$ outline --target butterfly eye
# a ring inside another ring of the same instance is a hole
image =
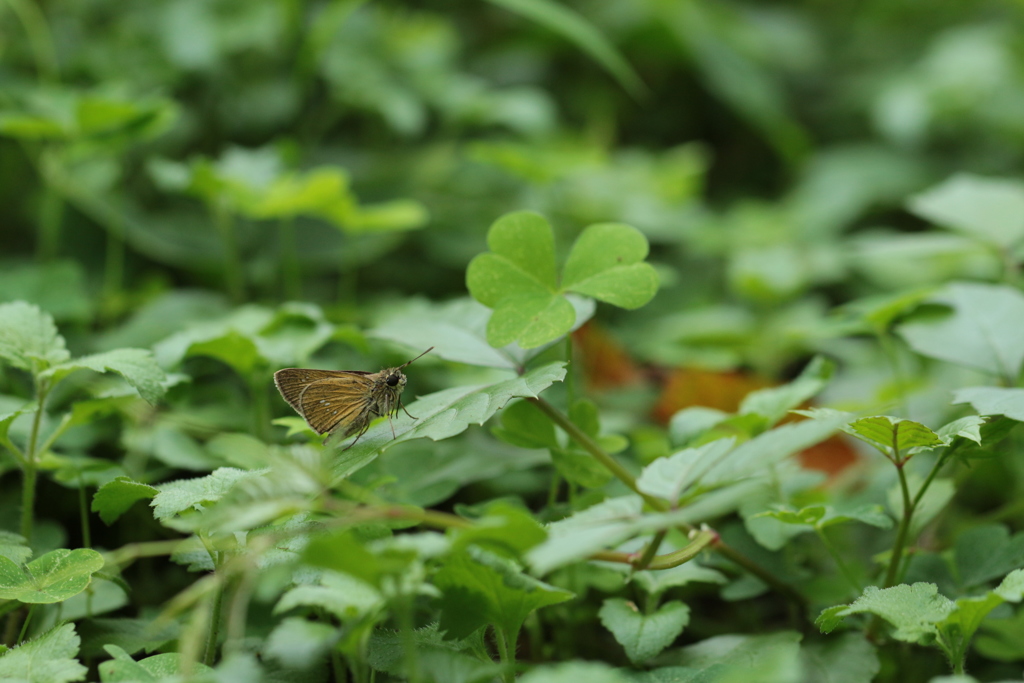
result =
[[[399,382],[399,375],[395,374],[390,375],[386,381],[387,385],[392,387],[396,386]]]

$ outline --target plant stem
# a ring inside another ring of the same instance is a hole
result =
[[[78,474],[79,510],[81,525],[83,547],[88,548],[92,548],[91,539],[91,534],[89,518],[89,512],[86,494],[86,486],[83,480],[80,471]]]
[[[418,683],[420,676],[412,612],[413,606],[413,597],[408,595],[400,595],[397,600],[396,611],[400,624],[401,637],[403,644],[407,680],[411,683]]]
[[[211,667],[215,664],[217,644],[219,637],[225,587],[222,582],[216,589],[214,601],[211,610],[207,642],[203,659],[203,663]]]
[[[634,566],[635,568],[640,570],[648,568],[655,556],[666,535],[667,531],[663,529],[655,534],[645,548],[641,556]]]
[[[28,606],[27,614],[22,626],[18,639],[18,644],[22,643],[28,631],[28,627],[35,612],[35,604]]]
[[[902,558],[904,548],[907,538],[914,510],[914,502],[911,498],[904,468],[898,464],[897,468],[898,478],[900,483],[903,502],[903,513],[894,543],[883,587],[888,588],[895,584]]]
[[[508,642],[502,629],[496,625],[492,625],[500,660],[503,666],[503,681],[506,683],[514,683],[515,679],[515,673],[514,660],[510,654]]]
[[[49,390],[49,386],[46,380],[36,379],[37,407],[33,419],[27,450],[25,454],[23,483],[22,512],[20,533],[30,545],[34,518],[34,503],[36,484],[38,457],[37,446],[42,415],[44,411],[46,398]]]

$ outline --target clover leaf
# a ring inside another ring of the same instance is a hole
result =
[[[594,224],[585,229],[573,245],[559,281],[556,265],[554,235],[551,226],[543,216],[530,212],[515,212],[499,218],[489,229],[487,240],[490,251],[474,258],[467,271],[467,286],[474,298],[493,310],[487,329],[487,342],[497,348],[517,341],[522,348],[533,348],[552,341],[569,332],[575,320],[574,308],[565,297],[566,293],[573,292],[628,309],[638,308],[651,300],[659,285],[654,267],[644,262],[648,249],[647,239],[633,227],[617,223]]]

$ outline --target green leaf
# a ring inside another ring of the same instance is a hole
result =
[[[515,558],[547,539],[547,531],[524,509],[501,500],[496,500],[484,506],[481,511],[483,515],[475,520],[472,528],[449,531],[455,539],[455,549],[461,549],[472,543],[490,551]]]
[[[32,604],[46,604],[64,601],[86,589],[93,574],[103,568],[104,560],[101,554],[91,549],[82,548],[74,550],[60,549],[54,550],[28,563],[23,569],[6,557],[0,556],[0,598]]]
[[[384,598],[372,584],[349,574],[330,570],[321,573],[315,583],[300,585],[289,590],[282,595],[274,608],[274,613],[279,614],[298,607],[307,607],[326,610],[344,622],[358,619],[375,612],[384,606]]]
[[[494,308],[507,297],[528,294],[538,295],[557,292],[553,231],[547,220],[539,214],[524,211],[507,214],[493,223],[488,232],[487,241],[491,253],[476,256],[467,268],[467,285],[473,297],[488,307]]]
[[[24,564],[32,554],[32,549],[28,546],[25,538],[15,533],[0,530],[0,556],[6,557],[17,565]]]
[[[136,502],[140,500],[151,499],[159,493],[158,489],[143,483],[135,481],[123,475],[101,486],[94,495],[91,510],[99,514],[102,520],[108,525],[112,524]]]
[[[546,584],[525,574],[511,561],[471,546],[464,552],[450,556],[435,576],[434,583],[443,592],[442,603],[441,629],[448,631],[449,637],[463,638],[485,624],[494,624],[508,635],[517,633],[526,617],[536,609],[566,601],[573,597],[572,593]]]
[[[884,590],[873,586],[866,588],[862,596],[848,606],[841,606],[825,609],[815,622],[823,633],[830,633],[846,616],[862,613],[874,614],[886,620],[895,627],[893,637],[902,641],[931,645],[937,634],[937,624],[941,622],[956,609],[955,603],[939,594],[935,585],[928,583],[916,583],[912,585],[902,584]]]
[[[646,237],[630,225],[614,223],[593,224],[585,229],[573,245],[563,272],[562,285],[564,290],[576,292],[623,308],[634,309],[643,306],[653,298],[658,288],[659,282],[657,274],[652,266],[643,262],[647,255],[649,247]]]
[[[175,652],[156,655],[136,661],[126,652],[116,645],[106,645],[105,650],[114,658],[98,665],[102,683],[147,683],[178,679],[182,672],[182,654]],[[214,671],[210,667],[200,662],[192,662],[192,673],[200,675]]]
[[[444,639],[434,623],[413,631],[412,638],[416,652],[417,668],[425,680],[440,683],[489,683],[496,680],[502,669],[500,664],[486,660],[482,661],[478,654],[483,646],[482,638],[479,633],[465,640]],[[410,678],[406,665],[408,661],[408,637],[402,633],[376,629],[369,638],[369,651],[366,655],[366,660],[375,670],[383,672],[398,680],[406,680]]]
[[[50,378],[55,382],[80,369],[88,369],[97,372],[117,372],[133,387],[137,390],[140,396],[150,403],[156,403],[166,390],[165,385],[166,375],[154,359],[152,352],[140,349],[118,349],[79,358],[52,366],[41,375]]]
[[[555,448],[559,445],[556,436],[554,424],[535,406],[527,401],[514,401],[501,411],[500,426],[492,429],[492,433],[499,438],[513,445],[525,448]]]
[[[607,664],[597,661],[572,661],[558,664],[538,666],[525,674],[519,679],[519,683],[578,683],[582,681],[589,683],[629,683],[632,679],[627,677],[626,673]]]
[[[992,387],[970,387],[954,390],[953,404],[960,404],[969,403],[980,415],[1002,415],[1024,423],[1024,389],[1016,388]]]
[[[690,611],[688,606],[678,601],[671,601],[662,605],[653,613],[643,613],[631,602],[618,598],[610,598],[605,600],[598,614],[602,624],[612,632],[616,639],[624,648],[629,659],[635,664],[640,664],[658,655],[675,640],[689,622]]]
[[[868,443],[889,457],[895,457],[894,449],[899,451],[901,458],[905,458],[911,449],[922,448],[930,448],[943,445],[943,440],[929,428],[917,422],[886,416],[876,416],[857,419],[842,429],[846,432]]]
[[[712,468],[732,450],[736,439],[728,438],[714,441],[695,448],[685,449],[665,458],[657,459],[645,467],[637,481],[637,485],[644,493],[664,499],[674,505],[686,490],[699,484],[702,476]]]
[[[105,645],[116,645],[131,654],[143,651],[150,653],[170,641],[179,637],[180,626],[177,622],[169,621],[159,624],[153,620],[125,618],[95,618],[82,621],[78,627],[81,635],[83,656],[94,657],[103,653]]]
[[[52,317],[34,305],[18,301],[0,305],[0,359],[5,359],[14,367],[34,373],[41,371],[52,365],[64,362],[70,357],[63,338],[58,332]]]
[[[569,448],[550,448],[551,461],[560,475],[573,485],[592,489],[601,488],[613,479],[612,473],[591,455],[581,449],[571,447]]]
[[[802,645],[800,655],[804,665],[805,681],[813,681],[817,683],[871,683],[879,672],[881,667],[876,647],[861,633],[842,633],[819,642],[812,642]]]
[[[501,347],[516,342],[524,349],[530,349],[544,345],[568,333],[572,328],[575,321],[575,309],[562,295],[545,293],[525,293],[503,298],[495,307],[487,326],[487,342],[495,347]]]
[[[558,567],[586,557],[600,549],[615,546],[633,535],[633,525],[641,516],[642,498],[632,495],[615,498],[611,498],[549,525],[547,540],[527,553],[527,561],[536,573],[544,574]]]
[[[157,486],[158,491],[151,503],[155,518],[165,523],[172,521],[173,516],[190,511],[203,512],[208,504],[216,502],[226,495],[230,489],[242,479],[258,475],[259,471],[245,471],[234,468],[219,468],[208,476],[171,481]]]
[[[313,664],[325,658],[338,637],[338,630],[329,624],[314,622],[303,618],[291,617],[283,620],[276,626],[267,638],[262,653],[267,658],[278,661],[286,667],[297,669],[308,669]]]
[[[268,365],[267,360],[251,337],[234,330],[229,330],[224,334],[218,337],[196,342],[188,346],[186,356],[205,356],[217,359],[229,366],[244,377],[249,377],[256,368]]]
[[[630,577],[630,581],[636,582],[649,594],[657,596],[671,588],[680,587],[697,582],[724,584],[728,582],[727,577],[717,570],[702,566],[695,561],[690,561],[684,564],[664,570],[644,570],[633,572]]]
[[[680,673],[692,676],[681,680],[737,683],[741,681],[771,681],[775,683],[799,683],[804,680],[799,660],[801,634],[790,631],[781,631],[766,635],[745,635],[735,634],[716,636],[686,647],[669,650],[659,658],[659,664],[680,667]],[[659,681],[656,677],[648,680]]]
[[[939,185],[910,198],[908,202],[909,210],[921,217],[979,240],[1009,250],[1024,239],[1024,184],[1016,180],[983,177],[969,174],[957,174]]]
[[[11,649],[0,657],[0,680],[25,681],[29,683],[66,683],[85,680],[88,669],[75,659],[78,652],[80,641],[72,623],[57,627],[21,645]]]
[[[816,356],[804,369],[796,379],[786,385],[753,391],[745,397],[739,409],[739,414],[758,414],[764,416],[770,426],[775,424],[785,416],[787,412],[799,406],[822,390],[831,378],[835,369],[835,364],[821,356]]]
[[[992,524],[969,528],[958,535],[954,545],[954,561],[960,583],[966,590],[1005,575],[1013,569],[1024,566],[1024,531],[1011,536],[1009,530],[1004,525]]]
[[[85,269],[79,262],[71,260],[62,260],[46,263],[17,264],[5,265],[0,274],[0,302],[21,301],[36,305],[59,321],[67,320],[84,321],[90,316],[93,304],[85,283]]]
[[[982,370],[1012,381],[1018,377],[1024,357],[1024,295],[1018,289],[1003,285],[961,282],[951,284],[932,297],[929,301],[951,307],[953,313],[937,320],[914,321],[898,326],[897,331],[915,351],[926,356]]]
[[[490,385],[452,388],[422,397],[407,406],[409,413],[416,416],[416,421],[402,415],[390,422],[386,418],[373,425],[357,443],[341,453],[332,468],[335,478],[344,478],[369,463],[380,453],[400,443],[418,438],[429,438],[436,441],[460,434],[471,424],[483,424],[514,397],[535,397],[542,391],[565,376],[564,362],[554,362],[535,368],[521,376]],[[392,437],[392,424],[395,432]]]
[[[865,504],[856,508],[839,512],[833,506],[822,504],[816,504],[796,510],[786,508],[766,511],[755,515],[755,517],[771,517],[787,524],[802,525],[817,529],[823,529],[833,525],[856,521],[883,529],[891,528],[893,524],[892,518],[885,513],[880,505]]]
[[[571,9],[550,0],[490,0],[492,3],[529,18],[543,25],[571,42],[595,60],[619,82],[634,98],[646,94],[646,89],[642,81],[623,56],[608,39],[599,32],[597,28],[584,17]]]

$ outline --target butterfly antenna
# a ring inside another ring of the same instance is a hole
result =
[[[435,347],[432,346],[411,360],[400,366],[399,369],[404,368],[416,360],[422,357],[434,349]]]

